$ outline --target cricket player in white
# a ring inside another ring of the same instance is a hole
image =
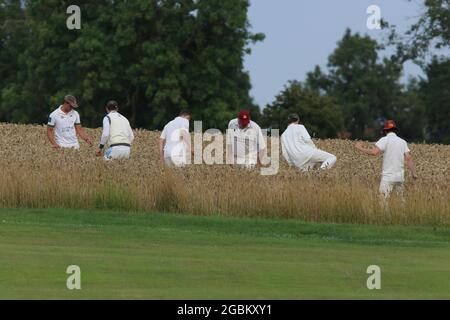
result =
[[[260,127],[258,124],[251,120],[250,112],[247,110],[241,110],[239,113],[238,118],[234,119],[229,122],[227,133],[227,164],[233,164],[248,169],[252,169],[261,165],[261,159],[266,147],[266,143]]]
[[[101,138],[99,147],[96,152],[96,156],[101,156],[105,145],[109,144],[109,148],[106,151],[104,156],[105,160],[118,160],[129,159],[131,150],[131,146],[134,140],[134,135],[128,120],[118,112],[119,108],[117,101],[111,101],[107,103],[106,110],[107,114],[103,120],[103,132]]]
[[[64,99],[63,104],[49,115],[47,127],[47,135],[52,147],[56,149],[65,148],[70,148],[79,149],[79,144],[77,136],[78,135],[87,143],[91,146],[94,144],[81,126],[80,117],[79,113],[75,110],[78,106],[76,98],[68,94]]]
[[[379,190],[385,199],[389,198],[393,191],[401,195],[403,192],[405,179],[404,174],[404,169],[405,161],[412,174],[414,181],[418,178],[411,154],[406,141],[398,137],[396,133],[397,129],[396,123],[392,120],[387,120],[383,129],[386,136],[379,140],[373,148],[369,149],[364,148],[361,142],[356,143],[356,148],[360,151],[368,155],[377,156],[382,153],[384,154],[383,163],[383,171]]]
[[[281,137],[282,151],[283,156],[290,166],[294,166],[303,171],[307,171],[313,168],[316,164],[320,164],[322,169],[329,169],[333,167],[337,160],[336,156],[327,152],[321,150],[316,147],[305,127],[299,123],[300,119],[297,114],[291,114],[288,118],[288,127]]]
[[[190,112],[186,110],[182,110],[178,117],[168,123],[164,128],[160,137],[159,151],[160,151],[160,161],[170,167],[182,167],[189,163],[188,158],[191,152],[191,137],[189,131],[189,122],[191,118]]]

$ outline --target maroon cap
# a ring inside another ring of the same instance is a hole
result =
[[[251,119],[250,115],[250,111],[246,110],[240,110],[238,118],[239,124],[241,127],[245,127],[249,124]]]
[[[397,129],[397,125],[396,125],[395,121],[391,120],[387,120],[384,125],[384,130],[386,130]]]

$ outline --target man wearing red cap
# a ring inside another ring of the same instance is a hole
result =
[[[238,118],[231,120],[228,126],[227,137],[227,163],[241,166],[250,169],[261,165],[260,159],[266,147],[265,141],[260,126],[251,120],[251,116],[249,110],[241,110],[239,113]]]
[[[411,154],[406,141],[397,136],[397,124],[392,120],[386,121],[383,129],[385,136],[376,143],[375,147],[370,149],[364,148],[361,142],[356,142],[356,148],[362,152],[372,156],[377,156],[382,153],[384,154],[383,161],[383,168],[382,177],[380,185],[380,191],[384,196],[387,199],[394,190],[397,194],[402,194],[404,187],[404,168],[405,162],[408,167],[414,180],[418,178]]]

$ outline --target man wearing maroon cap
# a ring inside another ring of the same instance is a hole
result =
[[[231,120],[228,126],[227,135],[227,163],[236,165],[251,169],[262,164],[261,163],[260,159],[266,147],[265,141],[260,126],[251,120],[251,116],[249,110],[241,110],[239,113],[238,118]]]
[[[408,167],[414,180],[418,178],[412,157],[406,141],[398,137],[396,133],[398,131],[396,123],[392,120],[386,121],[383,129],[385,136],[376,143],[375,147],[370,149],[364,148],[361,142],[356,142],[356,148],[363,153],[373,156],[377,156],[382,153],[384,154],[383,161],[383,168],[382,177],[380,185],[380,191],[386,199],[390,197],[390,194],[394,191],[399,194],[402,194],[404,187],[404,168],[405,162]]]

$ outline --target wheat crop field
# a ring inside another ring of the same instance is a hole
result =
[[[225,165],[193,165],[180,169],[167,168],[160,163],[158,153],[159,133],[143,130],[135,130],[136,137],[130,161],[108,162],[94,156],[95,147],[90,148],[81,141],[81,150],[66,150],[62,152],[52,149],[47,140],[45,126],[0,124],[1,146],[0,165],[2,169],[0,188],[0,208],[54,208],[123,210],[137,212],[166,212],[199,215],[214,215],[232,217],[280,218],[293,219],[309,222],[387,225],[417,225],[450,226],[450,146],[410,144],[410,148],[416,163],[419,179],[413,182],[408,172],[404,200],[393,197],[387,210],[382,206],[378,192],[382,158],[372,158],[359,154],[354,148],[354,142],[346,140],[315,140],[317,147],[337,155],[338,163],[332,170],[303,173],[294,168],[290,168],[280,157],[280,169],[278,174],[271,176],[262,176],[258,170],[248,171]],[[101,129],[87,129],[88,133],[96,143],[101,135]]]
[[[338,163],[332,170],[303,173],[281,162],[279,174],[264,177],[259,170],[249,171],[225,165],[192,165],[179,169],[167,168],[160,163],[158,156],[159,132],[136,130],[131,160],[107,162],[94,156],[95,147],[90,148],[82,142],[80,150],[57,151],[51,148],[47,140],[45,126],[0,124],[1,139],[0,228],[0,299],[333,299],[448,299],[448,268],[450,209],[448,181],[450,146],[409,145],[417,163],[420,179],[413,183],[408,175],[404,201],[394,197],[386,210],[381,204],[378,192],[382,158],[370,158],[356,153],[351,140],[318,140],[317,146],[337,155]],[[369,290],[367,284],[367,267],[375,264],[383,270],[382,290]],[[82,270],[81,290],[68,290],[66,269],[74,264]],[[86,129],[92,139],[99,139],[101,129]]]

